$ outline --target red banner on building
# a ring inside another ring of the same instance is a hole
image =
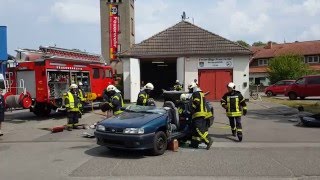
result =
[[[109,7],[110,14],[109,17],[109,39],[110,45],[109,43],[110,49],[110,60],[115,60],[117,59],[116,52],[117,54],[118,42],[119,24],[118,7],[118,5],[110,4]]]

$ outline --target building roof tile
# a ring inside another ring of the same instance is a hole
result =
[[[188,55],[207,55],[238,54],[240,55],[242,54],[249,55],[253,53],[249,49],[229,40],[201,28],[195,25],[185,21],[181,21],[175,25],[145,40],[140,43],[135,45],[127,51],[120,53],[120,57],[176,57]]]

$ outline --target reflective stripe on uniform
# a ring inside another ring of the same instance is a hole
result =
[[[146,94],[141,94],[138,96],[143,98],[143,105],[146,105],[148,97],[148,95]]]
[[[116,112],[115,110],[114,115],[118,115],[122,113],[124,111],[119,110],[117,111]]]
[[[198,98],[193,99],[193,101],[200,101],[200,111],[196,112],[192,115],[192,119],[199,117],[206,117],[207,114],[204,102],[203,103],[204,97],[204,96],[202,92],[199,92],[200,95],[200,99]],[[196,108],[196,104],[195,106],[192,102],[192,106],[195,108]]]
[[[209,140],[207,138],[208,132],[206,132],[202,134],[200,130],[197,128],[196,129],[197,132],[203,140],[207,143],[209,143]]]
[[[201,141],[201,138],[196,136],[192,136],[192,140]]]
[[[236,102],[236,112],[237,112],[241,111],[239,109],[239,98],[237,98],[239,97],[235,98]]]
[[[69,95],[67,97],[69,101],[69,104],[64,105],[68,108],[70,108],[70,111],[79,111],[79,104],[81,103],[78,103],[78,107],[75,107],[75,103],[73,95],[71,92],[66,93]]]

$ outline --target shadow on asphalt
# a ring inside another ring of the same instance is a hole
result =
[[[294,125],[298,123],[299,122],[298,113],[293,111],[283,111],[277,107],[272,107],[270,108],[264,109],[252,110],[248,111],[248,112],[247,116],[256,120],[268,120],[281,123],[289,123]]]
[[[138,151],[128,150],[108,149],[107,147],[101,146],[99,146],[85,151],[85,154],[96,157],[101,157],[119,159],[141,159],[146,157],[147,156],[153,156],[147,151]]]
[[[5,121],[9,123],[18,124],[23,123],[29,121],[37,121],[50,120],[55,119],[53,120],[58,120],[66,118],[66,117],[65,113],[58,113],[54,112],[52,113],[48,116],[39,117],[35,115],[31,112],[28,112],[24,111],[22,112],[15,112],[14,114],[6,115],[7,116],[5,120]]]
[[[240,142],[235,138],[237,137],[232,137],[232,135],[228,134],[209,134],[209,136],[213,138],[213,141],[215,141],[215,139],[224,139],[235,142]]]

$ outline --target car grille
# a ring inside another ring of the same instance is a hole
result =
[[[118,128],[106,127],[106,128],[105,132],[109,133],[113,133],[122,134],[124,129],[125,128]]]

